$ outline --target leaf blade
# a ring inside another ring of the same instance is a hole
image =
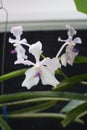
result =
[[[12,130],[8,124],[1,118],[3,117],[0,117],[0,125],[2,129],[3,130]]]
[[[26,70],[26,68],[18,70],[11,72],[10,72],[1,76],[0,77],[0,82],[2,82],[9,79],[22,75],[23,75]]]
[[[74,109],[73,109],[66,114],[66,118],[62,121],[62,125],[65,127],[68,125],[77,117],[82,113],[87,110],[87,102],[86,102],[82,104],[81,104]]]
[[[64,80],[58,85],[57,86],[56,88],[53,88],[53,91],[60,91],[64,90],[69,87],[70,87],[79,83],[83,80],[87,79],[87,73],[83,73],[85,74],[76,75],[71,77]]]
[[[74,0],[75,5],[77,10],[83,13],[87,14],[87,0]]]

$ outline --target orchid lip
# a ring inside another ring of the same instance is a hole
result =
[[[79,53],[79,50],[78,50],[74,48],[73,47],[73,52],[78,53]]]
[[[38,72],[36,72],[34,76],[35,77],[39,77],[40,75],[40,71]]]
[[[13,54],[17,53],[15,49],[13,50],[11,50],[10,53]]]

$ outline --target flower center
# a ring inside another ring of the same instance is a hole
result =
[[[14,44],[12,45],[15,47],[19,46],[21,44],[19,40],[16,40]]]
[[[35,77],[39,77],[40,75],[40,64],[36,64],[35,67],[36,72],[34,76]]]
[[[38,64],[36,64],[35,67],[36,70],[39,70],[40,69],[40,65]]]

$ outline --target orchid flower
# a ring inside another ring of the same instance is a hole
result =
[[[15,49],[10,52],[13,53],[17,53],[17,61],[16,59],[15,64],[18,62],[20,62],[20,60],[22,60],[27,59],[27,55],[25,54],[26,52],[24,48],[23,49],[22,44],[25,45],[29,46],[31,45],[27,44],[27,41],[24,37],[21,41],[21,36],[23,32],[23,30],[22,26],[17,26],[19,27],[12,27],[11,32],[15,37],[16,39],[9,38],[9,42],[12,43],[15,48]]]
[[[56,56],[57,57],[59,57],[60,54],[65,46],[66,46],[66,49],[64,54],[62,54],[61,59],[61,61],[62,65],[66,66],[67,64],[67,63],[71,65],[73,65],[74,60],[76,56],[77,56],[79,51],[73,47],[78,43],[79,44],[81,44],[81,39],[78,37],[73,40],[73,36],[77,33],[74,28],[68,25],[66,25],[67,30],[68,28],[67,36],[68,34],[68,39],[66,40],[62,40],[59,36],[58,41],[65,42],[61,48],[60,49]]]
[[[60,83],[59,82],[56,78],[55,76],[55,72],[59,67],[60,69],[61,65],[58,60],[59,59],[55,58],[50,59],[49,57],[45,58],[44,59],[40,61],[40,56],[42,52],[42,45],[40,41],[37,42],[33,44],[29,47],[29,53],[31,53],[35,58],[36,63],[34,63],[28,60],[24,60],[23,62],[21,61],[20,63],[31,66],[32,64],[32,67],[28,69],[25,73],[26,77],[22,84],[22,86],[27,87],[27,89],[29,89],[33,86],[38,84],[39,80],[41,79],[43,85],[51,85],[55,87],[58,86],[56,85]]]

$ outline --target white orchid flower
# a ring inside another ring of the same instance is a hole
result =
[[[65,42],[61,48],[60,49],[56,56],[57,57],[59,57],[60,54],[66,45],[66,50],[64,54],[62,54],[61,59],[61,61],[62,65],[66,66],[67,64],[67,63],[71,65],[73,65],[74,60],[76,56],[77,56],[79,51],[78,50],[74,48],[77,43],[80,44],[82,43],[81,38],[78,37],[73,40],[73,36],[77,33],[74,28],[68,25],[66,25],[67,30],[68,28],[67,36],[68,34],[68,39],[67,40],[63,40],[60,38],[58,38],[58,41]]]
[[[41,79],[43,85],[51,85],[55,87],[58,86],[56,85],[60,83],[59,82],[56,78],[55,76],[55,72],[58,68],[62,67],[61,66],[57,58],[49,59],[51,58],[44,58],[41,62],[40,60],[40,56],[42,52],[42,45],[40,41],[36,42],[36,43],[31,45],[29,49],[29,53],[31,53],[35,58],[36,63],[34,63],[28,60],[26,60],[22,62],[20,62],[20,63],[31,66],[31,65],[34,67],[29,68],[25,73],[26,77],[22,84],[23,87],[27,87],[27,89],[29,89],[33,86],[38,84],[39,80]]]
[[[23,49],[22,45],[26,45],[29,46],[29,44],[27,44],[27,41],[24,37],[21,41],[21,36],[23,32],[23,30],[22,26],[17,26],[19,27],[13,27],[11,28],[11,32],[15,37],[15,39],[9,38],[9,42],[12,43],[15,48],[15,49],[10,52],[15,53],[17,53],[17,61],[16,59],[15,64],[18,62],[20,62],[20,60],[23,61],[25,59],[27,59],[27,55],[24,53],[26,52],[24,48]]]

